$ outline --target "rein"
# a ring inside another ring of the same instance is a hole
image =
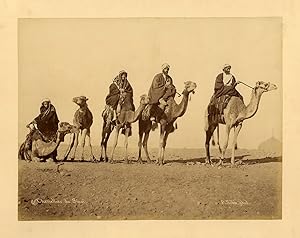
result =
[[[241,81],[239,81],[239,82],[252,89],[254,89],[254,88],[245,83]]]

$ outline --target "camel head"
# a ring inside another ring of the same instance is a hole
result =
[[[145,105],[147,105],[148,104],[150,99],[149,96],[148,96],[145,94],[144,94],[140,96],[140,104]]]
[[[74,133],[78,131],[78,128],[76,126],[72,125],[67,122],[60,122],[58,126],[58,136],[60,141],[64,141],[64,136],[67,134]]]
[[[186,81],[185,83],[184,81],[185,86],[185,90],[183,90],[187,92],[187,94],[188,94],[192,92],[193,94],[195,89],[196,89],[197,85],[195,82],[190,81]]]
[[[77,96],[79,97],[74,97],[72,100],[73,102],[77,104],[77,105],[81,107],[86,105],[86,101],[89,99],[84,96]]]
[[[255,85],[254,89],[256,93],[261,93],[262,95],[262,93],[274,90],[278,89],[276,88],[278,87],[274,84],[272,84],[269,82],[267,83],[262,81],[258,81],[257,83],[256,81],[256,87]]]

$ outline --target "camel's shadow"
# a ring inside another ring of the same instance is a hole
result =
[[[251,154],[244,154],[235,157],[235,162],[239,164],[246,165],[261,164],[275,162],[282,162],[282,156],[267,156],[253,159],[253,158],[248,159],[246,158],[251,156]],[[197,164],[202,163],[200,164],[205,164],[205,157],[195,157],[197,158],[185,159],[171,159],[165,160],[165,164]],[[78,160],[74,159],[76,160],[59,160],[56,162],[71,163],[97,163],[110,164],[109,162],[100,161],[82,160]],[[123,160],[114,160],[113,164],[141,164],[137,161],[138,160],[130,159],[128,163],[127,163]],[[230,157],[226,157],[223,161],[223,163],[228,164],[232,161]],[[215,163],[219,162],[219,157],[212,157],[211,160],[212,163]],[[151,164],[155,164],[155,163],[154,159]],[[147,164],[146,161],[143,161],[143,164]]]
[[[126,164],[125,161],[126,160],[114,160],[112,163],[103,161],[95,160],[97,161],[87,160],[80,160],[74,159],[76,160],[57,160],[57,163],[85,163],[100,164],[98,163],[105,164]],[[137,162],[133,160],[131,161],[130,159],[128,164],[130,164],[134,162]]]
[[[235,161],[236,163],[240,163],[244,165],[261,164],[275,162],[282,162],[282,156],[276,156],[272,157],[268,156],[260,158],[254,159],[247,159],[246,157],[252,156],[249,154],[243,154],[245,155],[240,155],[235,157]],[[168,164],[172,163],[187,164],[191,163],[192,164],[203,163],[204,165],[206,157],[199,157],[197,158],[186,159],[176,160],[166,160],[165,163]],[[213,157],[215,158],[211,158],[211,162],[214,163],[215,163],[219,162],[219,158]],[[231,158],[230,157],[226,157],[223,161],[225,163],[229,163],[231,162]]]

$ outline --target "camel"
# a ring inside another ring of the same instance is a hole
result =
[[[117,123],[114,129],[115,135],[112,148],[111,156],[109,160],[107,158],[106,152],[107,142],[111,132],[111,129],[109,129],[104,133],[105,137],[106,138],[102,138],[101,149],[101,158],[102,156],[102,152],[104,149],[105,155],[105,161],[108,161],[107,160],[111,163],[115,162],[114,161],[113,157],[116,146],[117,146],[119,133],[122,128],[122,132],[125,136],[124,144],[125,150],[124,157],[125,163],[128,163],[128,138],[130,135],[131,128],[131,124],[137,121],[145,107],[149,102],[149,97],[146,95],[142,95],[140,98],[140,104],[138,108],[134,111],[125,111],[121,109],[120,116],[119,114],[118,119],[119,123]]]
[[[92,149],[90,134],[90,128],[93,122],[93,116],[87,105],[86,101],[89,99],[84,96],[80,96],[78,97],[74,97],[72,101],[79,106],[79,109],[75,112],[73,122],[74,126],[76,126],[78,130],[74,133],[71,134],[70,141],[68,148],[64,156],[64,161],[66,161],[73,147],[73,152],[71,155],[71,160],[72,162],[75,158],[76,150],[77,150],[78,144],[79,132],[81,135],[81,151],[80,160],[84,162],[84,151],[86,136],[88,139],[88,146],[90,150],[91,160],[91,161],[95,162],[95,158],[93,154]]]
[[[107,143],[112,132],[115,126],[112,121],[113,115],[114,114],[113,109],[106,105],[104,110],[102,113],[103,124],[102,129],[102,136],[100,145],[101,149],[100,157],[99,161],[102,162],[102,161],[107,162],[108,162],[107,149]],[[104,154],[104,158],[103,156]]]
[[[41,161],[45,161],[47,158],[51,158],[53,161],[57,161],[56,157],[57,155],[57,149],[62,141],[63,141],[66,134],[72,133],[77,130],[76,127],[66,122],[60,122],[57,133],[57,137],[56,141],[52,141],[46,142],[43,136],[39,130],[35,128],[31,129],[30,133],[28,134],[24,143],[20,146],[19,153],[19,159],[22,159],[28,162],[33,161],[37,162]]]
[[[187,109],[189,99],[189,95],[192,91],[193,94],[197,86],[195,82],[188,81],[183,84],[185,84],[185,88],[182,94],[183,96],[180,104],[177,104],[172,97],[168,99],[167,104],[165,108],[162,117],[158,118],[158,122],[160,126],[160,136],[159,151],[159,155],[157,161],[158,165],[164,165],[164,159],[165,149],[167,141],[169,134],[174,131],[173,123],[175,122],[178,117],[182,117],[185,113]],[[143,163],[141,156],[141,149],[143,145],[146,156],[148,164],[152,162],[149,156],[148,149],[147,145],[152,125],[152,123],[149,118],[153,115],[150,115],[150,117],[144,118],[141,117],[139,120],[139,141],[138,145],[139,147],[138,162]]]
[[[277,86],[273,84],[260,81],[258,81],[252,91],[250,103],[246,106],[240,98],[236,97],[231,97],[224,111],[224,121],[220,121],[220,120],[216,122],[212,121],[208,114],[207,109],[205,116],[205,123],[206,139],[205,143],[206,153],[206,164],[211,164],[209,146],[210,140],[216,128],[217,128],[217,145],[219,146],[219,150],[221,154],[221,157],[217,165],[222,165],[227,147],[228,145],[229,135],[232,128],[234,129],[234,134],[231,159],[231,164],[234,165],[235,161],[235,150],[237,147],[237,141],[238,135],[242,127],[243,121],[252,118],[256,114],[262,94],[277,89]],[[225,138],[225,142],[222,149],[220,146],[219,141],[219,124],[225,124],[226,132]]]

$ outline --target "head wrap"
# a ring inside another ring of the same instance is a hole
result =
[[[166,63],[165,62],[162,66],[162,70],[165,70],[163,69],[168,68],[169,70],[170,66],[170,65]]]
[[[42,103],[47,102],[51,103],[50,99],[48,98],[44,98],[42,101]]]
[[[223,70],[228,67],[231,68],[231,65],[227,64],[226,63],[223,67]]]
[[[120,77],[124,74],[126,74],[127,77],[127,72],[125,70],[121,70],[119,73],[119,77]]]
[[[86,101],[88,100],[88,98],[84,96],[80,96],[79,99]]]

